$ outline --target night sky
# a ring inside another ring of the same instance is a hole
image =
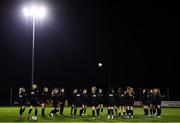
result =
[[[99,87],[108,88],[108,72],[111,72],[111,86],[121,86],[125,87],[128,85],[135,87],[156,87],[165,88],[170,87],[172,97],[178,91],[179,75],[178,73],[179,69],[179,47],[178,43],[179,39],[179,16],[177,3],[167,2],[160,3],[151,1],[143,2],[133,1],[108,0],[35,0],[37,2],[47,6],[48,11],[47,16],[43,19],[37,20],[36,26],[35,57],[35,82],[41,87],[45,86],[56,87],[88,87],[95,85]],[[8,0],[0,3],[0,87],[1,93],[6,92],[8,97],[8,91],[10,87],[15,88],[21,86],[30,87],[31,79],[32,26],[32,19],[26,19],[22,13],[22,9],[30,0]],[[98,62],[102,62],[104,67],[100,68],[97,67]],[[173,99],[180,99],[178,95]]]

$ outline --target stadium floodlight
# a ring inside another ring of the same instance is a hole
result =
[[[27,7],[23,8],[23,12],[26,17],[30,16],[35,17],[44,17],[46,15],[46,11],[45,7],[41,6],[29,6],[31,7]]]
[[[33,25],[32,25],[33,27],[32,34],[33,32],[32,37],[32,64],[31,79],[31,86],[34,82],[34,50],[35,46],[34,48],[35,42],[35,35],[36,23],[36,19],[39,18],[45,17],[46,13],[46,8],[42,6],[37,6],[33,5],[33,6],[24,7],[23,9],[23,13],[25,17],[32,17]]]

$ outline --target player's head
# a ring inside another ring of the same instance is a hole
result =
[[[87,94],[87,89],[84,89],[83,92],[83,94]]]
[[[154,94],[158,93],[157,92],[157,89],[155,87],[153,90]]]
[[[123,93],[123,90],[120,86],[118,89],[118,93],[121,94]]]
[[[74,94],[77,93],[77,89],[74,89],[73,92]]]
[[[133,92],[133,88],[129,86],[127,88],[127,93],[132,94]]]
[[[160,94],[160,90],[161,89],[157,88],[157,93]]]
[[[25,92],[25,88],[22,88],[22,92]]]
[[[146,93],[146,89],[144,87],[143,92],[143,94]]]
[[[32,87],[32,89],[36,89],[37,88],[37,84],[33,84]]]
[[[65,90],[64,89],[63,87],[61,90],[61,91],[63,94]]]
[[[101,88],[99,89],[99,93],[102,93],[103,92]]]
[[[153,93],[153,89],[151,89],[148,91],[152,94]]]
[[[58,94],[59,90],[58,88],[55,88],[54,91],[55,94]]]
[[[48,88],[46,87],[44,87],[44,92],[48,92]]]
[[[95,93],[97,88],[94,86],[91,88],[92,93]]]
[[[19,89],[19,93],[20,95],[23,91],[23,88],[21,86]]]

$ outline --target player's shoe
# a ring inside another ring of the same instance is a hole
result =
[[[18,118],[20,121],[22,119],[22,115],[19,115]]]
[[[110,119],[110,115],[108,115],[107,119]]]
[[[95,119],[95,117],[91,118],[94,119]]]
[[[112,115],[111,118],[112,119],[115,117]]]

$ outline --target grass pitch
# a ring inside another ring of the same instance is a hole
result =
[[[91,108],[88,108],[87,111],[87,116],[85,116],[81,118],[78,115],[77,118],[74,118],[70,116],[70,107],[65,107],[64,114],[64,116],[60,116],[57,112],[58,116],[50,117],[48,117],[49,111],[50,113],[51,108],[47,107],[49,108],[46,108],[46,113],[47,117],[45,118],[41,117],[41,108],[39,108],[38,113],[38,118],[37,122],[180,122],[180,108],[163,108],[162,111],[162,117],[160,118],[155,117],[153,118],[147,118],[143,116],[143,109],[141,108],[134,108],[134,118],[132,119],[124,119],[116,117],[113,118],[115,119],[107,119],[107,108],[104,108],[103,115],[102,113],[100,118],[92,119]],[[26,109],[24,113],[23,112],[23,116],[22,120],[18,120],[18,116],[19,108],[17,107],[0,107],[0,122],[35,122],[32,120],[27,120],[27,113],[29,109],[27,106]],[[34,109],[32,112],[32,117],[34,113]],[[79,109],[77,113],[79,114]]]

